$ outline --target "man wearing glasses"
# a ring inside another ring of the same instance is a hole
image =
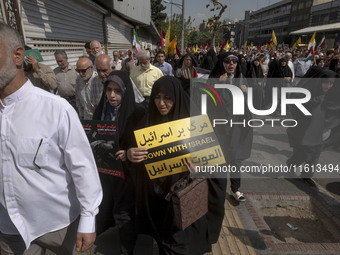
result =
[[[97,73],[93,70],[93,66],[91,60],[86,57],[81,57],[77,62],[76,66],[76,70],[79,74],[79,75],[76,81],[76,102],[78,109],[80,119],[88,120],[92,120],[93,113],[101,97],[103,90],[103,85]]]
[[[74,246],[78,252],[86,252],[92,245],[96,237],[95,230],[95,219],[102,196],[102,191],[96,166],[90,146],[81,124],[73,107],[66,100],[33,85],[31,81],[25,77],[23,69],[24,53],[23,41],[18,33],[7,25],[0,22],[0,171],[0,255],[30,255],[45,254],[47,248],[57,254],[71,255],[75,253]]]

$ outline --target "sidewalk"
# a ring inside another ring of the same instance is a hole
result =
[[[248,201],[239,203],[227,195],[225,207],[225,217],[220,237],[218,243],[214,246],[213,255],[236,254],[246,255],[253,254],[340,254],[340,195],[340,179],[314,179],[317,187],[312,187],[300,178],[274,178],[269,174],[265,175],[242,173],[241,190],[245,195]],[[284,127],[266,127],[254,129],[254,140],[251,158],[244,162],[244,165],[258,165],[263,164],[284,165],[291,153]],[[322,152],[319,163],[339,162],[340,152]],[[293,230],[288,227],[287,223],[299,229]]]

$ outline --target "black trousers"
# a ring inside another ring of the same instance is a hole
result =
[[[242,164],[242,160],[236,159],[230,163],[231,166],[235,166],[237,171],[235,172],[230,173],[230,179],[231,187],[231,191],[234,193],[239,190],[239,189],[241,185],[241,175],[240,168]]]
[[[111,227],[115,226],[118,227],[120,238],[121,254],[133,254],[137,235],[135,231],[135,189],[131,178],[121,179],[121,178],[110,175],[99,173],[103,191],[103,199],[99,207],[99,212],[96,218],[96,233],[99,235]]]

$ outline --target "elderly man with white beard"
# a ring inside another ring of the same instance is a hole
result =
[[[154,82],[164,75],[163,74],[162,71],[158,68],[150,64],[150,52],[148,51],[142,50],[137,52],[137,57],[139,65],[134,67],[131,71],[130,76],[130,77],[145,99],[147,100],[149,99]]]
[[[96,71],[93,70],[93,66],[91,60],[87,57],[80,57],[76,65],[76,70],[79,74],[76,81],[76,102],[80,119],[88,120],[92,120],[92,117],[95,109],[98,104],[100,99],[103,92],[103,85]]]
[[[87,251],[92,245],[96,238],[95,229],[95,216],[98,212],[98,207],[102,199],[102,191],[96,166],[90,146],[81,124],[73,107],[65,100],[33,85],[31,81],[25,77],[23,69],[24,53],[24,45],[20,35],[6,24],[0,22],[0,155],[0,255],[29,255],[44,254],[47,248],[55,253],[69,255],[76,254],[74,246],[78,252]]]

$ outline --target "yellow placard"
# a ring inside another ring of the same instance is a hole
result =
[[[145,166],[151,180],[152,179],[187,171],[185,164],[190,161],[195,165],[213,165],[226,163],[224,157],[209,119],[207,115],[202,115],[193,117],[165,123],[138,130],[135,131],[135,136],[138,147],[144,147],[148,149],[148,154],[144,161]]]

